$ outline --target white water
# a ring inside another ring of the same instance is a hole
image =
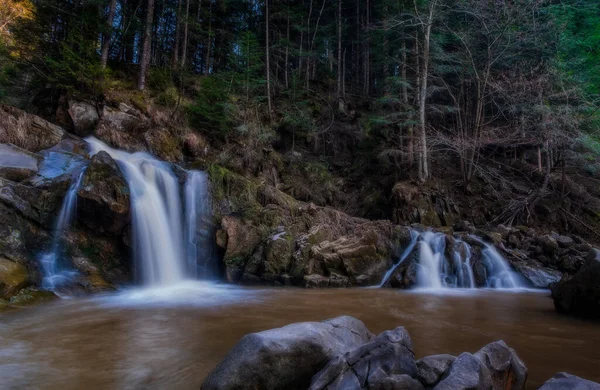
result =
[[[90,147],[90,155],[104,151],[117,161],[128,183],[130,191],[132,216],[133,251],[138,278],[145,285],[170,285],[182,281],[187,276],[183,233],[181,197],[179,183],[169,165],[146,153],[129,153],[112,148],[94,137],[90,137],[86,139]]]
[[[466,242],[456,238],[450,260],[446,258],[446,234],[429,231],[419,233],[411,229],[411,240],[397,263],[388,270],[380,283],[381,288],[394,273],[400,264],[404,262],[418,245],[417,281],[415,287],[427,290],[444,290],[450,288],[477,288],[472,263],[473,251],[471,246]],[[499,289],[505,289],[526,288],[525,284],[519,274],[511,269],[510,265],[492,244],[487,243],[476,237],[470,237],[481,245],[481,261],[485,267],[485,285],[479,287],[483,287]]]
[[[196,278],[208,279],[215,276],[215,272],[213,264],[213,250],[211,228],[212,207],[210,199],[208,175],[204,172],[198,171],[189,171],[188,173],[184,190],[185,202],[185,214],[186,224],[185,233],[186,257],[188,273]]]
[[[61,241],[70,228],[76,206],[77,194],[85,173],[85,167],[79,173],[76,179],[72,183],[63,201],[53,232],[53,238],[50,251],[41,255],[40,262],[43,271],[42,288],[52,290],[70,283],[78,273],[68,266],[62,258],[62,248]]]

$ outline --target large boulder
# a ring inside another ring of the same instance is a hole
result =
[[[41,156],[27,151],[11,144],[0,144],[0,176],[13,181],[21,181],[35,174],[38,170],[38,166],[41,159]]]
[[[600,384],[587,380],[581,378],[576,376],[562,372],[556,374],[556,375],[544,383],[538,390],[563,390],[567,389],[572,390],[600,390]]]
[[[465,352],[458,356],[451,365],[447,374],[434,388],[434,390],[488,390],[492,388],[492,382],[491,375],[488,369],[479,358],[474,355]]]
[[[86,226],[95,231],[113,235],[122,235],[130,220],[130,197],[128,185],[116,162],[106,152],[102,151],[93,157],[85,172],[81,185],[78,191],[77,210],[78,220],[82,221]]]
[[[492,385],[493,389],[502,390],[520,390],[524,388],[527,377],[527,368],[517,355],[513,349],[508,347],[504,341],[500,340],[489,344],[485,346],[479,351],[474,354],[487,368],[491,374]]]
[[[313,377],[310,390],[372,389],[385,387],[384,383],[388,382],[390,376],[395,376],[395,380],[387,384],[392,386],[394,382],[407,382],[410,388],[422,388],[417,381],[410,380],[400,375],[405,375],[409,378],[416,377],[417,372],[411,338],[405,328],[399,327],[393,330],[384,332],[371,341],[342,356],[335,357],[326,367]]]
[[[9,299],[29,283],[29,276],[26,268],[22,265],[13,261],[0,257],[0,299]]]
[[[19,109],[4,105],[0,105],[0,143],[11,143],[23,149],[34,152],[49,148],[59,143],[67,134],[63,129],[37,116],[29,114]]]
[[[552,296],[556,310],[560,312],[588,318],[600,318],[600,251],[597,249],[592,249],[589,253],[586,262],[576,275],[567,280],[563,280],[552,287]]]
[[[123,107],[117,109],[109,107],[105,107],[98,124],[94,132],[94,136],[112,146],[131,152],[144,151],[148,150],[143,134],[150,127],[150,122],[146,119],[135,114]]]
[[[564,275],[559,271],[546,267],[534,260],[530,260],[526,262],[512,263],[515,267],[526,279],[530,281],[533,286],[539,288],[547,288],[554,283],[559,282]]]
[[[98,109],[93,105],[86,102],[70,102],[70,106],[68,112],[73,124],[73,129],[76,134],[82,137],[88,136],[92,134],[99,120]]]
[[[202,385],[203,390],[217,389],[221,390],[234,389],[238,390],[251,389],[306,389],[310,384],[311,378],[333,358],[346,353],[372,340],[373,336],[361,321],[351,317],[344,316],[321,322],[306,322],[292,324],[284,327],[246,335],[238,343],[207,377]]]

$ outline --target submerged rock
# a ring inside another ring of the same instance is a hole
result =
[[[586,262],[576,275],[570,279],[561,281],[552,287],[552,296],[556,310],[560,312],[588,318],[600,318],[600,250],[596,249],[592,249],[589,253]]]
[[[19,291],[16,295],[11,298],[9,302],[11,306],[27,306],[43,302],[48,302],[59,298],[52,291],[46,291],[33,287],[29,287]]]
[[[562,390],[566,389],[573,390],[600,390],[600,384],[587,380],[581,378],[576,376],[562,372],[556,374],[556,375],[544,383],[538,390]]]
[[[350,351],[370,341],[373,336],[361,321],[352,317],[344,316],[321,322],[305,322],[288,325],[284,327],[246,335],[238,343],[207,377],[201,386],[203,390],[217,389],[221,390],[234,389],[307,389],[313,376],[333,358]]]
[[[416,377],[417,371],[410,337],[405,328],[399,327],[393,330],[384,332],[371,341],[342,356],[336,357],[322,370],[313,377],[310,390],[321,390],[326,389],[331,390],[352,388],[359,389],[365,389],[382,388],[386,382],[390,385],[406,382],[413,388],[420,388],[416,384],[410,385],[415,381],[399,377],[404,374],[410,378]],[[390,380],[389,376],[396,376],[396,380]]]

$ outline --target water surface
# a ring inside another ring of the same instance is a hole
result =
[[[491,341],[502,339],[517,351],[529,369],[528,388],[535,388],[558,371],[566,371],[600,383],[600,325],[555,314],[550,297],[544,292],[476,291],[452,290],[449,294],[380,289],[309,290],[297,289],[242,288],[213,284],[190,283],[173,288],[128,291],[99,297],[71,299],[0,315],[0,374],[3,389],[62,389],[198,389],[204,377],[243,335],[299,321],[320,320],[344,314],[359,317],[374,334],[403,324],[410,332],[417,357],[440,353],[474,352]]]

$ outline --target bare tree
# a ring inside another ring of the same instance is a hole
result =
[[[106,24],[106,30],[103,34],[103,39],[101,53],[101,59],[100,63],[103,70],[107,64],[110,46],[111,30],[112,32],[114,18],[116,11],[116,0],[111,0],[109,5],[109,9]]]
[[[152,29],[154,13],[154,0],[147,0],[147,7],[142,49],[141,55],[139,76],[138,81],[138,90],[144,90],[145,88],[147,71],[150,64],[151,55],[152,37]]]

